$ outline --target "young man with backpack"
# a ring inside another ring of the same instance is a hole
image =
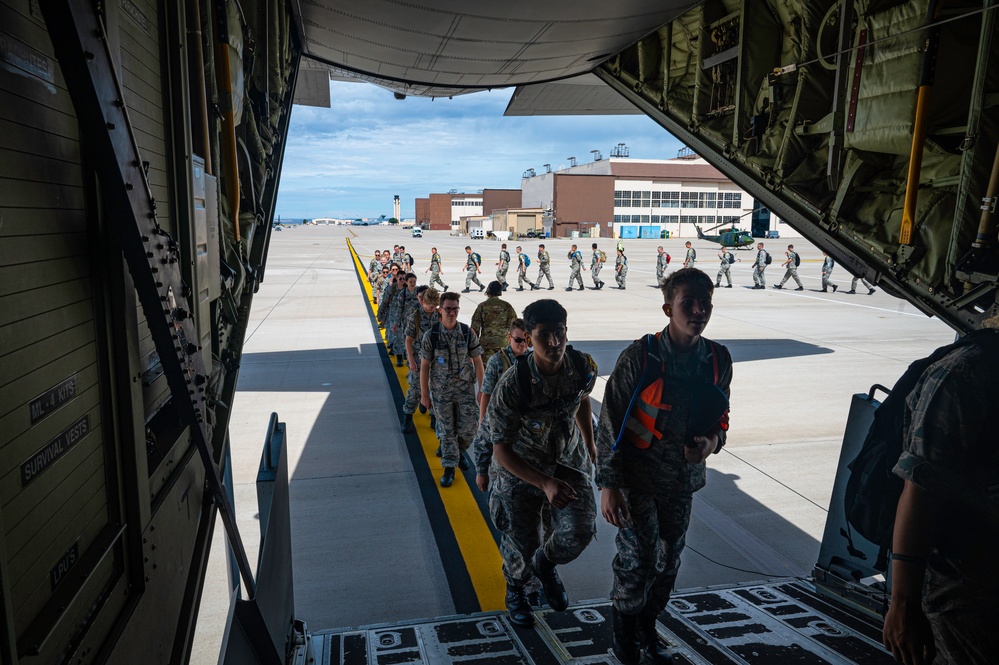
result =
[[[599,279],[599,274],[603,265],[607,259],[605,252],[601,250],[598,250],[598,245],[595,243],[592,244],[591,270],[591,274],[594,284],[594,288],[598,290],[604,286],[604,282]]]
[[[732,359],[726,348],[701,336],[712,315],[713,283],[701,270],[686,268],[669,275],[662,288],[665,303],[662,308],[670,323],[660,332],[637,341],[623,351],[607,381],[597,431],[597,485],[601,490],[601,511],[606,520],[617,528],[617,555],[613,561],[614,584],[612,589],[614,653],[624,665],[672,663],[670,654],[659,642],[655,622],[667,604],[674,586],[691,513],[693,493],[705,485],[705,460],[725,444],[729,388],[732,376]]]
[[[689,241],[685,242],[686,252],[683,268],[691,268],[695,266],[696,260],[696,251],[692,247],[692,243]]]
[[[833,259],[825,252],[823,252],[824,259],[821,271],[821,275],[822,279],[821,284],[821,292],[828,292],[828,288],[832,288],[833,294],[838,290],[838,285],[831,282],[831,274],[835,264]]]
[[[507,248],[507,244],[503,242],[499,255],[499,259],[496,263],[497,267],[496,275],[497,281],[499,281],[504,291],[508,289],[508,283],[506,278],[511,258]]]
[[[443,274],[442,267],[442,260],[435,246],[432,250],[432,254],[430,266],[425,272],[430,272],[430,281],[429,286],[434,286],[435,284],[439,284],[444,292],[448,291],[448,286],[441,280],[440,275]]]
[[[902,421],[885,435],[885,460],[891,469],[893,440],[899,438],[902,450],[892,471],[904,482],[898,495],[882,497],[881,505],[898,496],[891,539],[891,603],[884,622],[883,642],[897,660],[908,665],[927,665],[941,662],[968,665],[999,664],[999,633],[995,624],[999,609],[999,566],[994,562],[999,543],[999,447],[990,414],[999,400],[999,330],[999,317],[987,321],[984,328],[934,352],[930,357],[912,364],[878,410],[870,433],[877,434],[879,420],[889,426]]]
[[[794,250],[794,245],[788,245],[785,262],[781,265],[786,269],[785,275],[779,284],[774,285],[774,289],[781,289],[788,279],[793,278],[797,286],[796,291],[803,291],[803,286],[797,274],[797,268],[800,263],[800,257]]]
[[[546,249],[544,244],[539,244],[539,248],[537,257],[539,264],[539,271],[536,283],[536,288],[540,290],[542,277],[546,277],[549,284],[548,290],[554,290],[554,284],[550,272],[550,257],[549,253]]]
[[[734,256],[727,247],[722,247],[722,251],[718,255],[721,262],[719,271],[716,277],[715,288],[721,287],[721,281],[723,276],[728,279],[726,288],[732,288],[732,281],[730,271],[730,267],[736,260]]]
[[[753,270],[753,278],[754,284],[753,289],[765,289],[766,286],[764,272],[766,268],[770,264],[772,260],[769,254],[764,248],[764,243],[760,242],[757,246],[758,251]]]
[[[481,257],[478,253],[474,253],[470,247],[466,245],[465,250],[467,255],[466,266],[466,278],[465,287],[461,293],[469,293],[472,282],[479,286],[479,292],[483,291],[485,287],[478,279],[477,274],[481,274]]]
[[[615,263],[616,281],[617,285],[620,290],[626,290],[626,281],[628,270],[628,260],[624,253],[624,249],[618,249]]]
[[[667,253],[666,253],[663,247],[659,246],[657,249],[658,254],[657,257],[656,268],[657,284],[661,287],[665,278],[671,256]]]
[[[532,291],[536,288],[532,281],[527,277],[527,269],[530,264],[530,258],[522,251],[522,247],[518,246],[516,250],[518,258],[518,291],[523,291],[525,283]]]
[[[523,319],[515,318],[510,325],[507,336],[508,345],[496,354],[486,363],[483,380],[479,396],[479,428],[473,443],[473,458],[476,470],[476,484],[481,491],[486,492],[489,486],[489,470],[492,459],[492,442],[485,416],[491,396],[501,376],[516,363],[518,358],[528,351],[530,347]]]
[[[513,624],[530,627],[534,621],[524,588],[533,575],[540,581],[552,610],[561,611],[568,607],[568,598],[555,567],[574,561],[594,538],[596,510],[590,477],[595,454],[589,397],[598,373],[594,359],[567,346],[567,312],[556,300],[546,299],[531,303],[524,311],[524,324],[534,352],[518,357],[515,366],[500,377],[487,407],[486,420],[493,443],[493,459],[489,474],[493,479],[489,500],[491,520],[502,535],[500,545],[507,588],[506,603]],[[550,530],[543,542],[539,534],[546,508],[550,517]]]
[[[476,398],[476,385],[481,384],[483,376],[482,349],[476,334],[468,325],[458,322],[460,294],[449,292],[442,294],[439,309],[441,320],[433,324],[423,337],[420,378],[421,388],[421,404],[436,415],[437,434],[441,443],[443,474],[440,481],[442,487],[451,487],[455,476],[455,467],[468,468],[469,464],[463,453],[470,447],[478,427],[478,408]]]
[[[406,433],[413,431],[413,416],[421,401],[421,367],[420,360],[422,355],[421,344],[425,334],[433,324],[440,320],[438,309],[440,302],[440,292],[432,287],[420,286],[417,290],[417,298],[419,305],[406,320],[403,332],[408,363],[407,383],[408,387],[403,408],[402,431]],[[436,425],[435,419],[432,415],[432,426]]]
[[[584,290],[584,286],[581,274],[581,269],[584,270],[582,254],[577,250],[577,245],[573,244],[567,255],[570,262],[570,277],[566,291],[573,291],[573,281],[578,281],[579,286],[579,290]]]

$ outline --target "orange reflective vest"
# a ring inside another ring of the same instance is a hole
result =
[[[644,350],[643,371],[630,402],[625,420],[613,448],[616,450],[623,438],[640,450],[648,449],[654,441],[664,439],[664,433],[656,429],[656,425],[660,411],[671,411],[672,407],[663,400],[666,373],[665,362],[658,353],[661,331],[654,335],[648,334],[643,339]],[[713,382],[716,387],[720,377],[717,348],[714,342],[707,340],[712,348]],[[658,370],[651,382],[646,383],[650,368],[650,355],[653,360],[658,361]],[[728,431],[728,410],[727,405],[718,422],[718,428]]]

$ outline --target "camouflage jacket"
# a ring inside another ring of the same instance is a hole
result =
[[[591,258],[591,270],[595,268],[602,263],[598,249],[593,251]]]
[[[441,267],[441,258],[439,253],[434,253],[431,258],[430,269],[433,271],[439,271]]]
[[[616,257],[615,262],[615,267],[616,271],[621,272],[627,272],[628,261],[626,256],[621,255]]]
[[[582,254],[577,250],[575,251],[570,251],[567,255],[570,261],[570,266],[572,270],[579,270],[582,266]]]
[[[481,345],[486,349],[497,350],[506,345],[510,325],[517,317],[517,313],[512,305],[496,296],[490,296],[476,307],[471,319],[472,328],[480,332]]]
[[[510,253],[506,250],[501,250],[499,254],[499,259],[498,261],[500,269],[508,268],[510,263]]]
[[[658,255],[657,259],[656,270],[658,276],[662,276],[666,271],[668,267],[667,252],[662,252],[664,253]]]
[[[999,354],[972,343],[954,350],[927,368],[906,400],[906,411],[903,421],[903,452],[894,468],[895,474],[927,491],[940,508],[942,531],[930,556],[923,605],[932,611],[940,609],[941,601],[952,608],[972,586],[995,597],[999,592],[999,569],[992,563],[999,541],[999,453],[994,426],[988,416],[999,397]]]
[[[822,274],[826,275],[830,275],[835,265],[834,261],[832,257],[826,256],[824,259],[822,267]]]
[[[418,301],[415,290],[411,291],[404,289],[394,298],[390,311],[390,320],[395,324],[400,325],[400,331],[405,324],[406,318],[414,309],[418,305]]]
[[[430,386],[433,391],[435,386],[439,388],[458,381],[469,382],[474,386],[476,376],[472,358],[482,355],[482,349],[475,331],[459,323],[450,332],[440,325],[440,334],[435,347],[432,339],[433,329],[429,328],[424,335],[421,346],[422,358],[430,361]]]
[[[668,327],[659,335],[659,350],[666,369],[662,402],[669,405],[669,409],[659,409],[654,428],[660,434],[647,449],[641,450],[622,437],[621,442],[616,443],[628,416],[628,408],[642,375],[645,352],[642,340],[634,342],[623,351],[607,381],[596,434],[597,460],[596,480],[599,487],[634,488],[653,493],[690,493],[705,485],[705,464],[691,464],[684,458],[684,445],[692,440],[694,433],[689,431],[688,422],[692,409],[696,407],[691,397],[691,384],[696,383],[714,383],[715,362],[711,349],[717,349],[718,387],[729,396],[732,371],[732,360],[727,348],[719,344],[711,345],[702,337],[692,352],[682,355],[675,352],[669,339]],[[726,433],[721,431],[719,444],[724,445]]]
[[[527,267],[525,259],[526,259],[526,255],[522,252],[518,254],[518,271],[526,274],[526,269]]]
[[[539,250],[538,255],[538,260],[541,267],[545,267],[549,266],[550,262],[550,256],[547,250]]]
[[[759,250],[755,262],[755,267],[761,270],[765,269],[767,265],[766,262],[766,258],[768,254],[765,250]]]
[[[516,358],[511,347],[508,344],[506,347],[493,355],[489,360],[485,368],[484,373],[483,382],[480,391],[483,394],[492,394],[502,374],[516,362]]]
[[[720,267],[723,269],[729,268],[731,264],[730,259],[732,256],[731,252],[727,251],[723,251],[720,255]]]
[[[494,445],[508,445],[528,463],[540,472],[552,475],[559,464],[587,475],[591,473],[592,465],[581,433],[575,419],[581,400],[588,398],[596,379],[596,364],[588,354],[582,354],[583,363],[590,371],[587,377],[580,376],[568,352],[559,373],[554,376],[544,376],[539,373],[532,353],[528,352],[527,363],[532,375],[531,394],[527,399],[527,410],[521,410],[521,392],[517,369],[503,373],[492,393],[486,416]],[[513,477],[510,473],[498,465],[494,458],[493,471]]]
[[[440,316],[439,312],[436,308],[428,314],[423,310],[422,306],[418,305],[413,312],[407,317],[404,332],[404,336],[414,338],[414,354],[417,360],[422,357],[422,342],[425,334],[435,322],[440,321]]]
[[[696,251],[692,248],[686,249],[686,254],[684,264],[685,267],[688,267],[696,261]]]

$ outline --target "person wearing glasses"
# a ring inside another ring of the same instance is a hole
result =
[[[453,484],[456,466],[466,470],[470,465],[463,454],[471,445],[478,428],[478,406],[476,398],[476,385],[481,385],[483,377],[482,350],[478,336],[471,327],[458,321],[460,294],[447,292],[441,295],[441,320],[433,324],[423,338],[420,376],[422,405],[436,416],[437,434],[441,444],[443,474],[440,481],[442,487],[449,487]]]
[[[491,396],[500,377],[515,363],[516,359],[528,351],[530,342],[527,336],[523,319],[517,317],[511,322],[507,335],[508,345],[492,356],[485,366],[484,375],[479,397],[479,429],[473,444],[473,454],[476,470],[476,484],[482,492],[487,491],[489,484],[489,469],[492,459],[492,443],[488,428],[484,419]]]
[[[534,621],[525,587],[534,576],[541,584],[551,609],[562,612],[568,605],[568,597],[555,567],[573,562],[594,538],[596,509],[591,481],[595,451],[589,398],[597,375],[594,359],[567,346],[567,313],[557,300],[547,299],[532,303],[523,311],[525,330],[534,350],[517,358],[515,367],[501,376],[488,403],[485,420],[493,443],[493,460],[488,474],[493,478],[489,502],[491,520],[502,535],[500,545],[506,589],[505,600],[511,622],[520,626],[532,626]],[[539,535],[545,515],[550,516],[550,524],[543,540]]]

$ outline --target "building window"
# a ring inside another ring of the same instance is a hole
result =
[[[699,194],[700,208],[706,208],[711,209],[716,207],[716,192],[701,192]]]
[[[681,215],[679,220],[681,224],[696,224],[700,223],[698,216],[694,215]]]
[[[615,223],[619,223],[623,222],[623,215],[614,215],[613,220]]]
[[[661,207],[666,208],[679,208],[680,192],[673,191],[671,192],[662,192],[661,201]]]
[[[719,216],[719,222],[723,224],[728,224],[732,225],[737,224],[739,220],[739,216]]]
[[[718,208],[722,208],[741,209],[742,205],[741,200],[741,193],[735,192],[725,192],[719,193],[718,200]]]
[[[680,207],[685,208],[696,208],[700,207],[699,192],[680,192]]]
[[[715,223],[716,217],[713,215],[707,215],[703,216],[699,216],[699,224],[704,225],[711,225]]]

